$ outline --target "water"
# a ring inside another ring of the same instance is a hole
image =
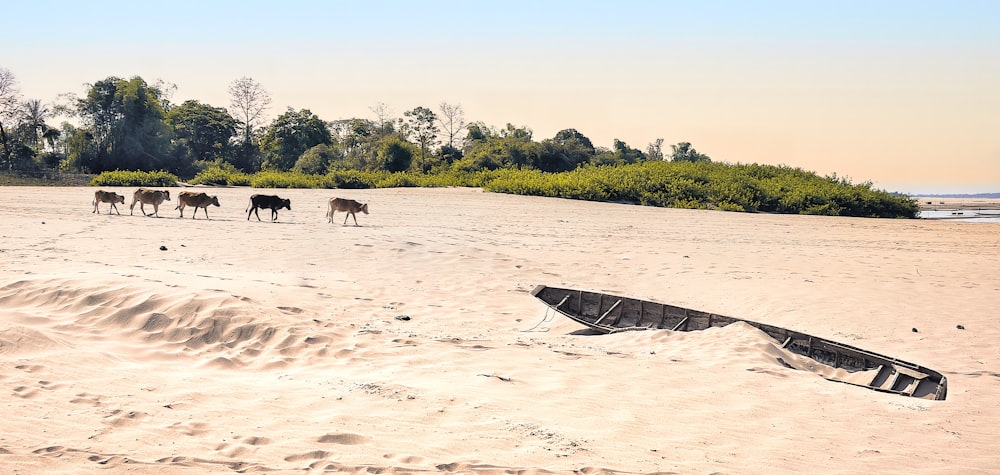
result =
[[[992,209],[953,209],[951,210],[927,210],[919,212],[918,217],[922,219],[945,219],[950,221],[971,222],[1000,222],[1000,210]]]

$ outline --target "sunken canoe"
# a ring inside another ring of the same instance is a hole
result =
[[[735,322],[742,322],[758,329],[774,339],[783,349],[812,359],[822,364],[851,373],[864,371],[873,373],[871,381],[865,384],[828,378],[833,381],[865,387],[878,391],[931,400],[945,400],[947,393],[947,379],[940,373],[918,365],[844,344],[775,326],[671,305],[596,292],[552,287],[539,285],[530,292],[554,311],[601,333],[612,333],[635,330],[664,329],[674,331],[693,331],[725,326]]]

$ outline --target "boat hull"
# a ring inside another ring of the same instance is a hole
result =
[[[667,304],[596,292],[539,285],[531,293],[553,310],[600,333],[613,333],[625,331],[660,329],[675,331],[695,331],[742,322],[758,329],[776,341],[780,347],[798,355],[805,356],[830,367],[843,369],[849,373],[871,371],[874,375],[870,383],[863,384],[826,378],[835,381],[865,387],[873,390],[926,399],[945,400],[947,393],[947,379],[940,373],[918,365],[844,344],[776,326]]]

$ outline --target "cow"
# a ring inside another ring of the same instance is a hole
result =
[[[209,219],[207,212],[207,208],[209,205],[220,206],[219,202],[216,196],[210,196],[202,192],[196,193],[183,191],[178,194],[178,204],[176,208],[180,210],[180,217],[183,218],[183,211],[186,206],[191,206],[195,208],[191,219],[195,219],[196,213],[198,208],[204,208],[206,219]]]
[[[130,206],[130,215],[131,215],[137,202],[140,204],[140,211],[146,216],[154,216],[158,217],[158,206],[164,201],[171,201],[169,190],[153,190],[140,188],[135,191],[133,198],[133,201]],[[144,204],[152,204],[154,211],[150,214],[146,214],[144,211]]]
[[[290,210],[290,199],[283,199],[275,195],[267,195],[255,194],[250,197],[250,203],[247,209],[248,213],[248,220],[250,220],[251,213],[255,214],[260,222],[258,209],[271,209],[272,213],[272,222],[276,221],[278,216],[277,211],[283,208]]]
[[[355,213],[359,211],[369,215],[367,203],[363,204],[354,200],[338,198],[332,198],[329,202],[329,206],[327,214],[328,220],[329,223],[333,223],[333,216],[335,211],[344,211],[348,214],[345,217],[344,225],[346,225],[348,217],[354,217],[355,224],[358,226],[358,224]]]
[[[120,216],[120,212],[117,210],[116,203],[120,203],[124,205],[124,201],[125,197],[114,192],[106,192],[102,190],[97,190],[95,193],[95,197],[93,203],[94,208],[93,213],[99,213],[98,207],[100,203],[110,203],[109,214],[113,208]]]

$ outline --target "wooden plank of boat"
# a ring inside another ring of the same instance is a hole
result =
[[[812,359],[822,364],[852,373],[860,371],[872,371],[875,375],[870,383],[864,384],[832,378],[828,380],[864,387],[877,391],[924,399],[945,400],[947,393],[947,379],[940,373],[918,365],[868,351],[849,345],[775,326],[647,300],[642,300],[596,292],[539,285],[530,293],[552,309],[570,319],[602,333],[657,329],[676,331],[693,331],[725,326],[735,322],[743,322],[760,330],[775,340],[781,348]]]

